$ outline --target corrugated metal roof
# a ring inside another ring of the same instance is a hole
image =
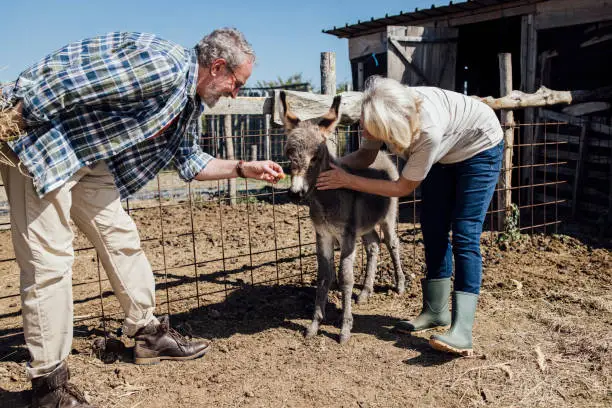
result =
[[[416,9],[412,12],[403,13],[401,10],[399,14],[375,19],[374,17],[367,21],[359,21],[354,24],[347,24],[343,27],[335,27],[331,29],[321,31],[341,38],[346,38],[358,36],[375,32],[384,31],[386,26],[393,25],[417,25],[424,22],[429,21],[446,18],[458,14],[473,14],[493,8],[503,8],[510,3],[516,3],[520,5],[538,3],[546,0],[470,0],[460,3],[454,3],[451,1],[448,5],[435,7],[434,5],[428,9]]]

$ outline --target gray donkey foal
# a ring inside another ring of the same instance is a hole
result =
[[[361,304],[372,294],[380,242],[375,226],[380,225],[384,235],[384,241],[390,251],[395,271],[396,289],[401,295],[405,289],[405,279],[399,256],[399,241],[395,231],[398,199],[373,195],[345,189],[329,190],[316,190],[316,179],[322,171],[331,169],[330,163],[340,166],[339,161],[329,152],[325,138],[333,133],[339,120],[340,95],[336,97],[329,112],[319,120],[301,121],[287,108],[286,96],[282,91],[280,97],[284,112],[283,119],[287,136],[285,154],[291,163],[291,187],[288,193],[292,199],[306,202],[310,209],[310,217],[315,227],[318,267],[318,282],[313,320],[306,333],[306,337],[315,336],[323,319],[330,285],[336,276],[334,268],[334,243],[338,242],[341,250],[340,271],[339,275],[342,292],[343,317],[340,338],[340,344],[349,340],[353,322],[351,304],[354,281],[353,266],[356,254],[356,239],[362,237],[367,255],[366,277],[364,287],[356,301]],[[345,169],[349,172],[371,178],[395,180],[399,177],[396,167],[384,152],[380,152],[370,168],[362,170]]]

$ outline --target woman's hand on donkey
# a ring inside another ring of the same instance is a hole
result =
[[[351,180],[352,175],[341,168],[333,164],[329,164],[333,169],[321,173],[318,177],[316,187],[321,190],[337,189],[342,188],[346,188],[350,186]]]
[[[244,175],[249,178],[257,179],[275,183],[286,177],[280,165],[270,160],[266,160],[264,161],[252,161],[244,163],[243,168]]]

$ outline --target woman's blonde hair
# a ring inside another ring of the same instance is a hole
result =
[[[421,132],[421,122],[420,118],[421,100],[415,91],[393,79],[373,76],[367,79],[362,101],[362,111],[363,125],[372,136],[386,143],[389,148],[397,154],[406,154],[411,146],[418,138]]]

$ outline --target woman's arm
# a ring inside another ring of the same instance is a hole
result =
[[[421,182],[409,180],[402,177],[395,181],[373,179],[357,176],[349,173],[333,165],[331,170],[322,173],[317,180],[317,188],[321,190],[325,190],[343,188],[389,197],[402,197],[410,194],[418,187]]]
[[[364,169],[368,167],[373,163],[377,156],[378,150],[360,148],[354,152],[342,157],[340,160],[340,162],[350,168],[355,169]]]

